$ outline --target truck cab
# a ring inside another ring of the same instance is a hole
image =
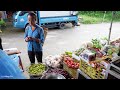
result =
[[[72,23],[73,26],[76,26],[78,22],[77,11],[34,11],[35,14],[36,12],[37,20],[37,24],[39,24],[41,26],[48,27],[46,28],[51,28],[58,27],[62,29],[64,28],[65,24],[70,23]],[[27,16],[30,11],[20,11],[16,12],[13,16],[13,26],[16,28],[25,28],[28,24]]]

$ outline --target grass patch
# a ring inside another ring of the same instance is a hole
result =
[[[105,15],[104,21],[103,22],[104,13],[106,12],[102,11],[79,11],[79,16],[83,18],[82,22],[80,23],[87,24],[93,24],[105,22],[110,22],[112,18],[112,12],[111,11],[107,11]],[[115,17],[114,18],[114,22],[120,22],[120,11],[117,11]]]

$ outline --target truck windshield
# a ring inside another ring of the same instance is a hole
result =
[[[27,13],[32,12],[36,13],[36,11],[21,11],[19,15],[20,16],[22,16],[26,14]]]
[[[21,11],[19,14],[19,16],[22,16],[29,12],[30,11]]]

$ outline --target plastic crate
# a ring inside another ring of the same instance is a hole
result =
[[[88,63],[81,59],[80,62],[80,70],[81,70],[91,78],[94,79],[105,79],[105,75],[103,74],[101,73],[103,72],[99,71],[95,68],[89,65],[88,64]]]

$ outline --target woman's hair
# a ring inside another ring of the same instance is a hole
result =
[[[34,19],[36,22],[36,14],[33,12],[29,12],[28,15],[29,16],[33,17],[31,18]]]

